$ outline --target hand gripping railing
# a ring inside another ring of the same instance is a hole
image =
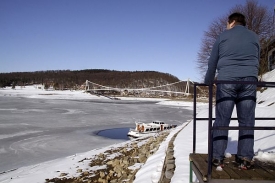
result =
[[[258,86],[256,87],[275,87],[275,82],[259,82],[239,81],[214,81],[212,84],[208,85],[199,83],[195,83],[194,86],[194,94],[193,115],[193,153],[197,152],[196,151],[196,126],[197,120],[208,120],[208,164],[207,181],[211,180],[212,165],[212,161],[213,143],[212,134],[213,130],[275,130],[275,126],[273,127],[256,127],[258,126],[250,127],[232,127],[234,126],[225,127],[221,126],[217,127],[213,127],[212,125],[212,121],[216,119],[212,117],[213,93],[213,85],[216,84],[254,84]],[[197,118],[196,115],[196,106],[197,90],[197,86],[208,86],[209,92],[209,109],[208,118]],[[262,117],[259,118],[255,117],[255,120],[275,120],[275,117],[266,118]],[[231,118],[231,120],[237,120],[237,118]]]

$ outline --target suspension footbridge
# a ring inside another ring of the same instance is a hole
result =
[[[193,88],[192,88],[194,83],[188,79],[187,81],[182,81],[182,80],[172,83],[165,84],[157,86],[150,87],[136,88],[123,88],[107,86],[101,85],[91,81],[87,80],[86,79],[85,86],[85,90],[88,92],[95,94],[103,95],[104,94],[114,94],[122,96],[130,96],[130,95],[146,97],[145,96],[151,97],[154,96],[159,96],[157,97],[164,96],[170,96],[170,97],[174,96],[178,97],[182,96],[183,97],[187,97],[192,94]]]

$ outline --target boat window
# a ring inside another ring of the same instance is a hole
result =
[[[157,130],[160,130],[160,128],[157,128]]]

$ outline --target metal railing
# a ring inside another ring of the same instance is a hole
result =
[[[193,153],[196,153],[196,132],[197,120],[199,120],[203,121],[208,120],[208,164],[207,181],[211,180],[212,164],[213,143],[212,134],[213,130],[275,130],[275,126],[273,127],[268,127],[264,126],[258,127],[257,126],[251,127],[238,127],[234,126],[224,127],[226,126],[213,127],[212,125],[212,121],[216,119],[212,117],[213,110],[212,112],[213,106],[213,85],[216,84],[254,84],[258,86],[256,87],[275,87],[275,82],[259,82],[237,81],[214,81],[213,84],[209,85],[196,83],[194,85],[194,93],[193,114]],[[208,86],[209,92],[209,109],[208,118],[197,118],[196,115],[196,108],[197,86]],[[275,120],[275,117],[271,117],[267,118],[263,117],[255,117],[255,121],[258,120]],[[237,118],[231,118],[231,120],[237,120]]]

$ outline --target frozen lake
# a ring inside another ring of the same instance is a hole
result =
[[[18,97],[8,97],[0,96],[0,173],[9,170],[50,160],[79,153],[125,141],[127,139],[111,139],[96,135],[98,131],[116,128],[133,128],[135,121],[149,122],[153,120],[161,120],[167,123],[179,125],[192,118],[192,111],[186,109],[180,106],[169,106],[159,105],[152,101],[128,100],[104,100],[100,99],[92,100],[85,100],[37,99]]]

